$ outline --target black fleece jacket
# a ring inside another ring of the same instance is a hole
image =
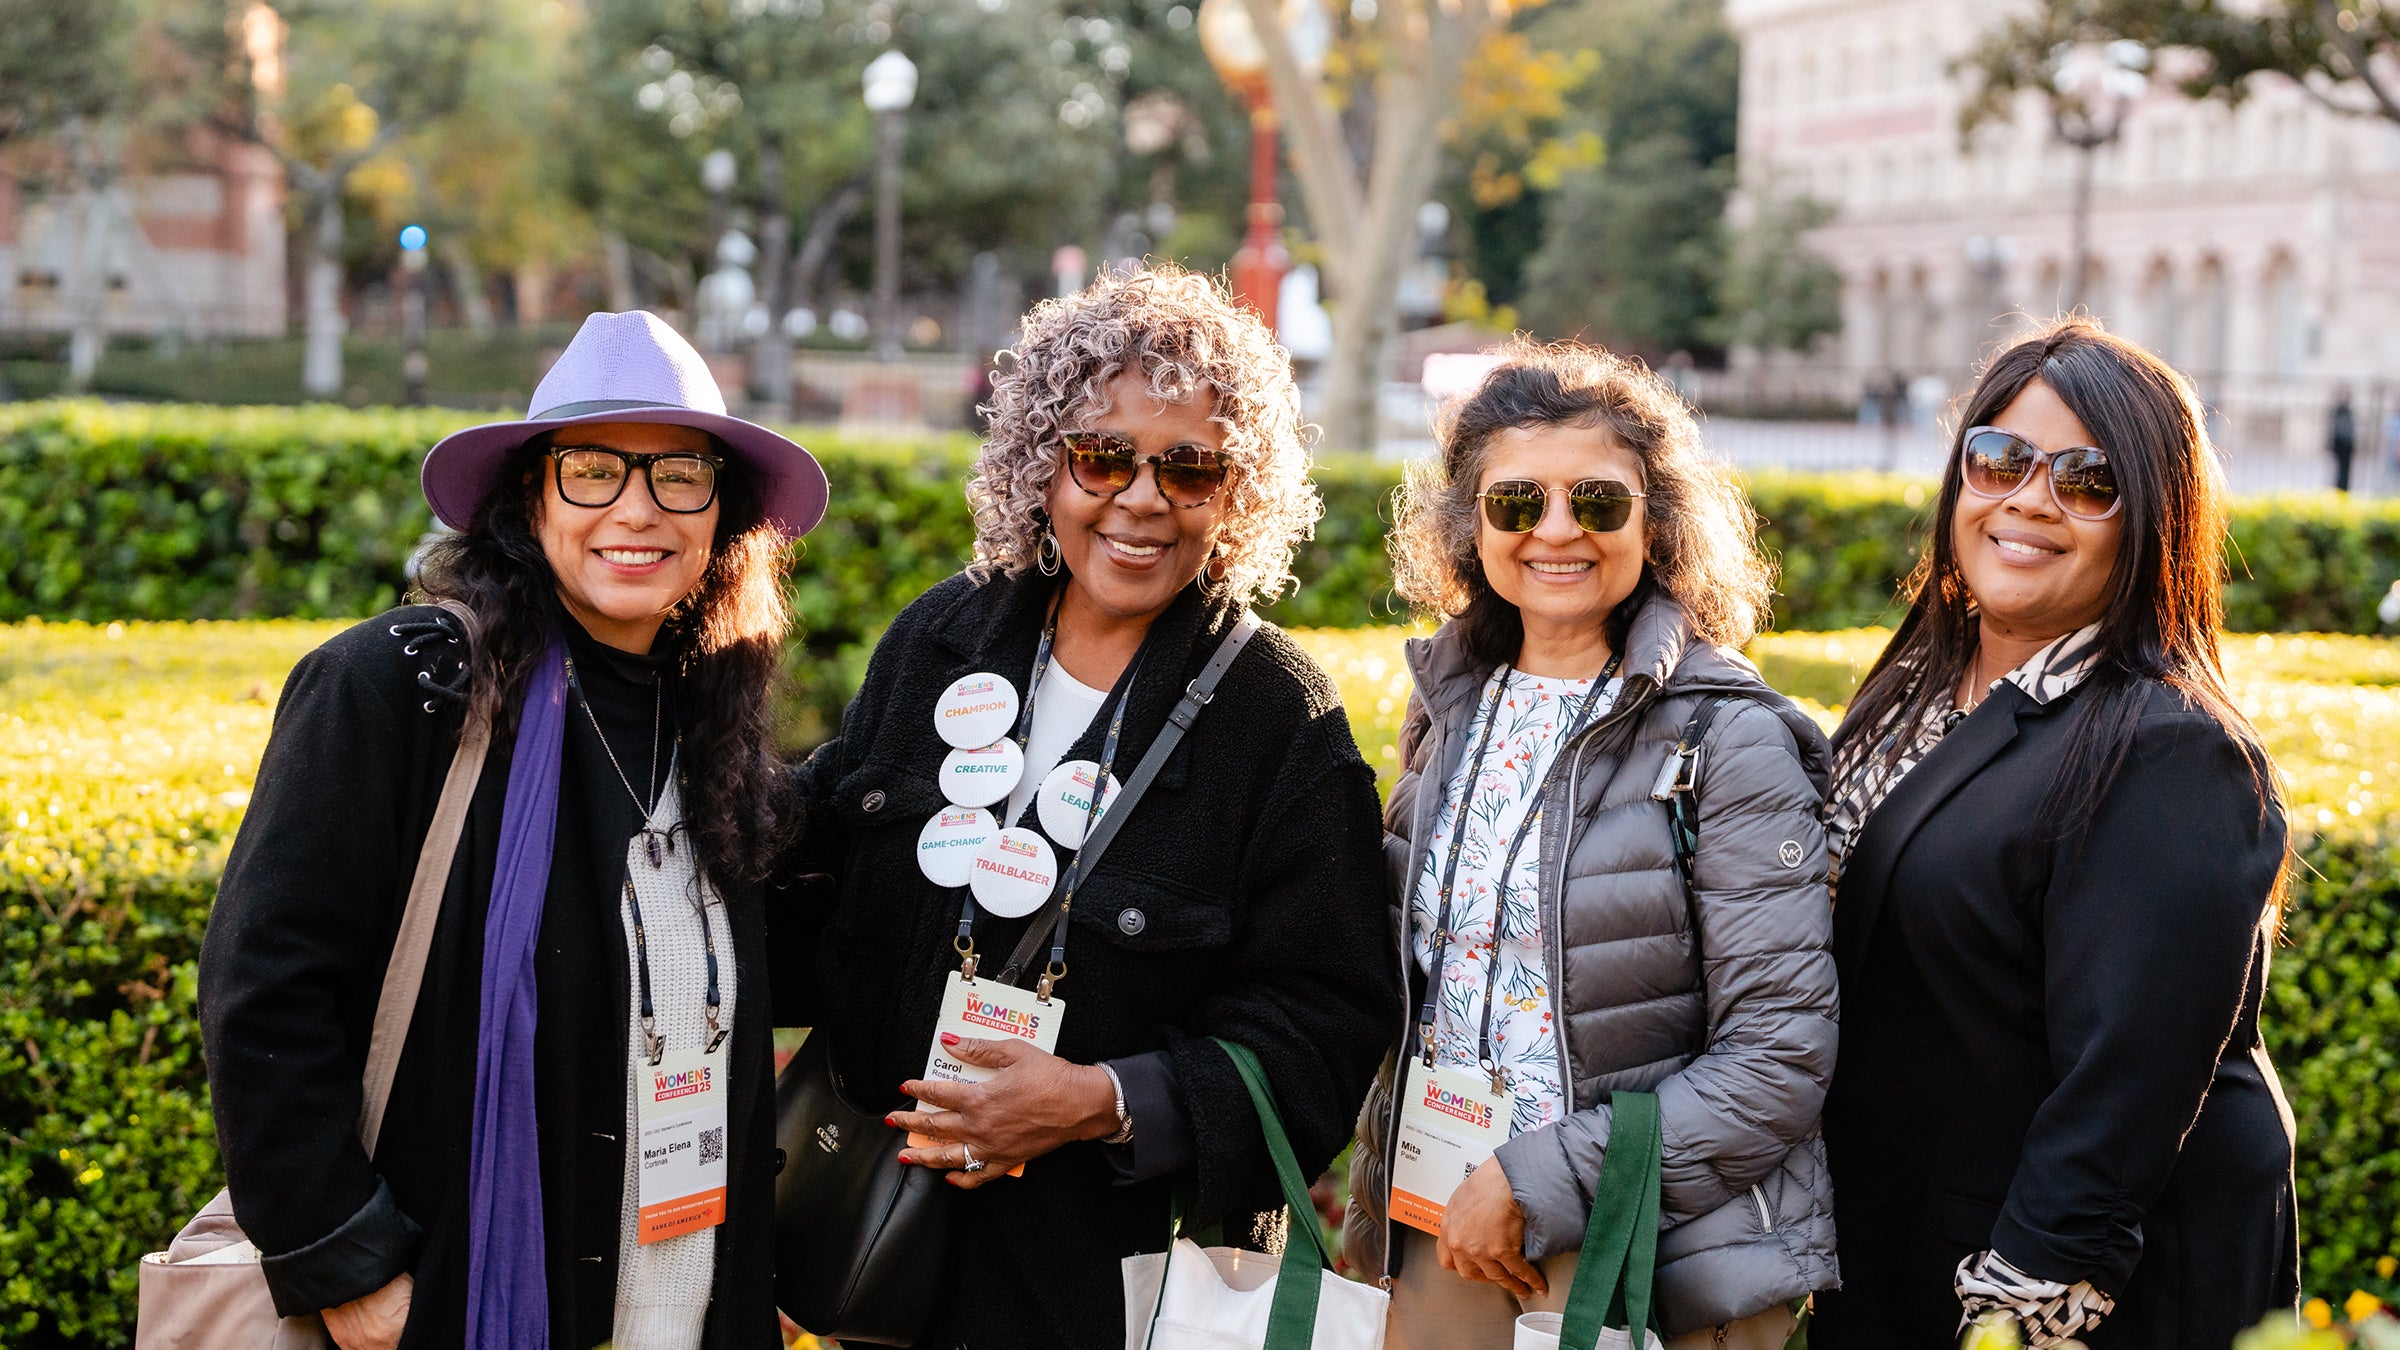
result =
[[[1261,1058],[1303,1169],[1313,1176],[1341,1149],[1400,1007],[1388,942],[1376,791],[1329,679],[1280,630],[1268,625],[1249,644],[1075,897],[1058,1054],[1083,1064],[1165,1050],[1190,1119],[1196,1164],[1183,1174],[1123,1185],[1101,1146],[1075,1144],[1028,1164],[1026,1174],[962,1194],[934,1330],[922,1344],[948,1350],[1117,1350],[1124,1338],[1119,1259],[1167,1247],[1171,1184],[1195,1186],[1196,1221],[1246,1233],[1249,1214],[1281,1203],[1256,1116],[1232,1066],[1208,1036],[1246,1044]],[[981,670],[1027,680],[1052,583],[1031,575],[977,584],[963,575],[940,583],[901,614],[881,640],[837,739],[820,748],[800,773],[809,816],[802,871],[830,874],[818,902],[779,904],[769,915],[778,949],[816,942],[818,981],[778,980],[778,1024],[815,1026],[851,1084],[889,1084],[886,1107],[903,1107],[896,1085],[922,1073],[944,986],[954,972],[959,893],[924,879],[913,858],[920,826],[944,803],[934,775],[948,748],[935,733],[934,701],[952,681]],[[1127,778],[1238,614],[1194,586],[1161,614],[1128,708],[1117,772]],[[976,940],[996,968],[1028,924],[984,916]],[[1095,723],[1067,757],[1097,759],[1103,727]]]
[[[253,795],[221,883],[200,957],[200,1010],[219,1145],[238,1219],[260,1249],[271,1293],[287,1315],[321,1309],[370,1293],[404,1270],[416,1279],[404,1348],[460,1345],[465,1307],[468,1166],[483,939],[514,738],[496,738],[471,805],[375,1157],[356,1141],[363,1063],[378,994],[419,851],[460,733],[459,704],[430,699],[418,676],[451,680],[463,648],[421,627],[456,622],[434,606],[410,606],[348,629],[302,660],[287,679]],[[538,1019],[535,1094],[553,1347],[566,1350],[609,1340],[617,1275],[630,973],[617,901],[629,840],[641,821],[582,709],[569,702],[553,860],[535,963]],[[728,897],[739,998],[732,1032],[728,1220],[719,1233],[714,1295],[704,1345],[773,1347],[771,1044],[761,891],[749,887]],[[656,697],[643,661],[601,646],[560,613],[584,688],[620,759],[634,776],[647,771]]]

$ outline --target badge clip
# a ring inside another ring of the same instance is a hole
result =
[[[663,1038],[654,1033],[654,1017],[645,1013],[639,1020],[650,1065],[654,1067],[661,1063],[665,1050]],[[714,1023],[714,1010],[711,1009],[711,1027]]]
[[[1064,963],[1052,962],[1037,982],[1036,991],[1037,1000],[1045,1004],[1051,1002],[1051,995],[1056,982],[1064,978],[1067,968]]]
[[[719,1004],[711,1003],[706,1006],[705,1013],[708,1036],[703,1053],[712,1053],[716,1051],[729,1033],[728,1029],[722,1028],[719,1021]]]
[[[960,977],[964,983],[973,984],[979,963],[979,957],[975,950],[972,937],[961,937],[954,939],[954,948],[962,958]]]

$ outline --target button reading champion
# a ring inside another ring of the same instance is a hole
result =
[[[1018,692],[1009,680],[995,673],[979,672],[962,678],[950,686],[938,700],[935,715],[936,729],[945,743],[956,749],[971,749],[986,746],[1006,736],[1017,719],[1020,705]]]

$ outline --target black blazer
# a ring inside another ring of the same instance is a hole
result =
[[[1194,1223],[1228,1220],[1228,1235],[1248,1237],[1247,1214],[1281,1204],[1258,1121],[1231,1062],[1204,1038],[1218,1035],[1250,1047],[1262,1060],[1301,1166],[1313,1177],[1344,1145],[1399,1011],[1398,968],[1390,955],[1377,795],[1330,680],[1273,625],[1255,634],[1075,898],[1058,1054],[1079,1064],[1167,1051],[1192,1130]],[[886,1109],[904,1106],[897,1085],[922,1073],[943,991],[959,965],[952,946],[962,893],[934,885],[917,870],[914,846],[926,817],[944,804],[934,775],[948,749],[935,732],[934,700],[952,681],[981,670],[1027,680],[1050,590],[1044,577],[944,580],[901,614],[881,640],[837,740],[820,747],[802,770],[808,871],[830,874],[830,896],[770,905],[778,961],[814,943],[817,980],[778,979],[778,1021],[827,1034],[845,1081],[881,1088]],[[1170,1179],[1124,1184],[1098,1144],[1073,1144],[1028,1164],[1025,1174],[962,1194],[929,1347],[983,1350],[1118,1350],[1123,1340],[1120,1258],[1169,1245]],[[1193,587],[1159,617],[1128,707],[1116,774],[1126,780],[1238,613]],[[982,916],[975,941],[994,975],[1029,923]],[[1095,722],[1067,757],[1098,759],[1102,728]]]
[[[1844,1002],[1840,1055],[1824,1122],[1832,1161],[1843,1290],[1821,1301],[1811,1340],[1818,1350],[1955,1345],[1960,1311],[1951,1280],[1961,1258],[1990,1247],[2030,1274],[2068,1284],[2086,1279],[2118,1301],[2091,1346],[2217,1350],[2298,1292],[2291,1119],[2257,1025],[2272,935],[2268,903],[2284,857],[2286,827],[2279,797],[2259,790],[2252,766],[2265,758],[2163,684],[2144,684],[2134,744],[2094,818],[2078,864],[2073,843],[2041,839],[2032,822],[2060,769],[2083,690],[2043,704],[2004,683],[1908,775],[1861,827],[1836,894],[1835,949]]]

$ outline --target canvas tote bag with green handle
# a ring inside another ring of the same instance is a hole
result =
[[[1382,1291],[1334,1275],[1309,1190],[1287,1138],[1261,1066],[1250,1049],[1219,1039],[1216,1043],[1230,1056],[1255,1106],[1288,1208],[1288,1233],[1282,1257],[1226,1247],[1205,1248],[1179,1235],[1169,1252],[1128,1257],[1121,1263],[1127,1313],[1127,1350],[1382,1350],[1389,1297]]]
[[[1660,1221],[1661,1127],[1658,1097],[1645,1093],[1614,1092],[1611,1129],[1584,1241],[1564,1313],[1532,1312],[1518,1318],[1512,1350],[1663,1350],[1663,1344],[1651,1325],[1653,1281]]]

